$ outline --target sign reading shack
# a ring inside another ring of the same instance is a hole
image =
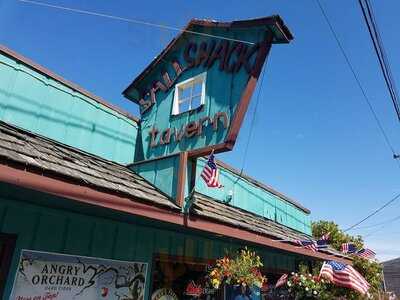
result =
[[[258,19],[225,23],[201,20],[192,20],[179,36],[170,43],[164,50],[130,85],[123,93],[129,99],[139,104],[141,113],[141,133],[139,137],[142,147],[137,154],[138,160],[146,160],[186,151],[193,157],[208,154],[212,148],[217,152],[226,151],[232,149],[264,63],[273,43],[287,43],[293,38],[279,16]]]

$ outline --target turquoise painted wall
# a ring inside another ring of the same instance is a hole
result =
[[[311,235],[311,222],[310,215],[305,212],[284,199],[258,186],[223,167],[219,167],[220,173],[220,180],[224,187],[220,189],[207,187],[205,183],[200,176],[206,162],[205,158],[198,158],[196,168],[196,181],[195,190],[210,197],[219,201],[226,201],[231,190],[233,195],[230,205],[241,208],[306,234]],[[130,167],[132,169],[173,199],[176,199],[176,193],[177,177],[179,166],[179,155],[175,155],[164,159],[155,160],[134,165]],[[190,166],[188,166],[185,184],[185,198],[189,195]]]
[[[215,199],[222,201],[226,201],[230,190],[233,194],[231,205],[238,207],[277,222],[301,232],[311,235],[311,224],[310,215],[281,198],[257,186],[245,179],[235,174],[224,168],[220,167],[220,180],[224,187],[220,189],[216,188],[208,188],[205,183],[199,176],[206,162],[203,158],[197,160],[196,190]]]
[[[191,232],[181,227],[163,224],[156,221],[149,221],[130,215],[125,215],[114,213],[109,210],[87,206],[79,206],[68,200],[5,184],[0,182],[0,231],[4,233],[17,234],[18,236],[10,273],[7,280],[6,292],[3,299],[8,299],[13,283],[21,249],[27,249],[36,250],[131,261],[139,261],[148,262],[151,271],[152,258],[154,253],[160,253],[197,258],[217,258],[224,254],[226,250],[234,250],[246,245],[234,241],[215,236]],[[252,247],[262,258],[266,267],[272,271],[277,269],[285,271],[293,271],[297,262],[306,258],[292,254],[286,254],[269,248]],[[146,296],[148,300],[149,290],[149,285],[147,285]],[[151,280],[148,272],[147,284]]]
[[[177,178],[179,167],[179,155],[175,155],[163,159],[150,161],[137,164],[130,166],[131,171],[132,170],[144,178],[164,193],[171,197],[172,199],[176,199]]]
[[[5,55],[0,53],[0,120],[23,128],[107,159],[125,164],[133,162],[138,128],[136,122],[109,108],[65,86],[58,82],[43,75]]]
[[[226,112],[230,123],[249,77],[243,66],[237,73],[229,73],[219,70],[220,60],[216,60],[211,68],[207,68],[202,65],[188,69],[177,79],[176,84],[200,74],[206,74],[205,103],[202,109],[183,113],[178,115],[171,115],[172,111],[175,86],[164,92],[160,90],[156,94],[156,103],[148,110],[141,115],[143,150],[144,158],[147,159],[199,148],[224,142],[229,129],[224,129],[221,121],[218,131],[214,132],[211,125],[205,127],[202,135],[189,138],[184,138],[178,143],[172,134],[170,143],[166,145],[159,145],[153,148],[150,147],[150,132],[154,126],[161,131],[169,128],[178,130],[190,122],[199,120],[206,116],[213,118],[217,112]],[[185,34],[165,57],[140,83],[140,88],[144,90],[156,80],[161,80],[162,70],[167,70],[172,78],[174,78],[174,71],[171,65],[172,59],[177,59],[185,68],[186,64],[183,55],[185,47],[189,42],[195,42],[199,46],[201,42],[210,42],[211,38],[199,35]],[[242,29],[208,28],[198,27],[195,31],[253,42],[255,43],[265,39],[266,27],[257,27],[246,30]],[[136,89],[130,89],[127,94],[129,97],[138,99],[139,95]],[[216,40],[217,47],[220,40]],[[234,42],[230,42],[231,47]]]

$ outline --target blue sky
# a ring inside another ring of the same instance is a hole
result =
[[[244,169],[246,173],[276,188],[311,209],[313,220],[325,219],[334,220],[344,227],[351,225],[400,192],[400,168],[396,165],[350,72],[314,0],[295,1],[291,0],[257,1],[140,1],[116,0],[80,1],[42,0],[47,3],[71,7],[182,28],[192,17],[222,20],[244,19],[279,14],[296,37],[290,45],[274,45],[269,57],[249,150],[245,160]],[[137,115],[137,106],[122,97],[121,92],[140,71],[153,59],[177,33],[172,31],[35,6],[15,0],[0,0],[0,42],[109,101]],[[400,151],[400,128],[383,81],[357,1],[321,1],[366,91],[395,148]],[[398,37],[400,2],[395,0],[374,1],[375,12],[395,80],[400,84],[400,45]],[[367,245],[378,252],[378,257],[384,260],[400,256],[400,219],[383,227],[377,226],[351,231],[366,236]],[[254,98],[234,151],[218,156],[237,168],[241,168],[255,102]],[[400,200],[362,225],[373,225],[400,215]]]

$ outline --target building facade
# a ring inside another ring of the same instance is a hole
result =
[[[385,286],[385,290],[388,292],[393,292],[398,297],[400,294],[400,258],[396,258],[396,259],[389,260],[382,263],[383,267],[384,280]]]
[[[310,211],[294,200],[221,162],[217,162],[224,189],[210,189],[199,179],[205,163],[203,156],[232,149],[258,77],[271,46],[276,43],[289,43],[293,37],[278,16],[226,23],[200,20],[192,20],[185,29],[129,86],[122,94],[139,104],[141,111],[141,118],[136,118],[44,68],[5,47],[0,48],[0,293],[4,299],[132,299],[190,298],[189,285],[202,286],[204,297],[219,299],[221,295],[207,286],[205,275],[209,264],[226,253],[245,247],[255,249],[265,263],[263,271],[272,283],[283,273],[296,270],[300,262],[312,264],[316,260],[328,259],[349,262],[348,258],[330,248],[316,253],[296,246],[296,240],[311,239]]]

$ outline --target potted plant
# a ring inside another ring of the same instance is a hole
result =
[[[315,275],[309,274],[301,274],[292,272],[292,273],[288,280],[286,284],[289,293],[296,299],[322,299],[324,293],[325,288],[325,284],[324,279],[318,278],[320,277]]]
[[[240,250],[234,255],[226,255],[222,258],[216,260],[216,265],[209,271],[209,276],[211,283],[215,289],[217,289],[224,285],[226,298],[228,300],[243,300],[252,298],[253,299],[259,298],[259,290],[266,281],[266,278],[261,273],[260,269],[263,265],[259,256],[254,252],[246,248]]]

